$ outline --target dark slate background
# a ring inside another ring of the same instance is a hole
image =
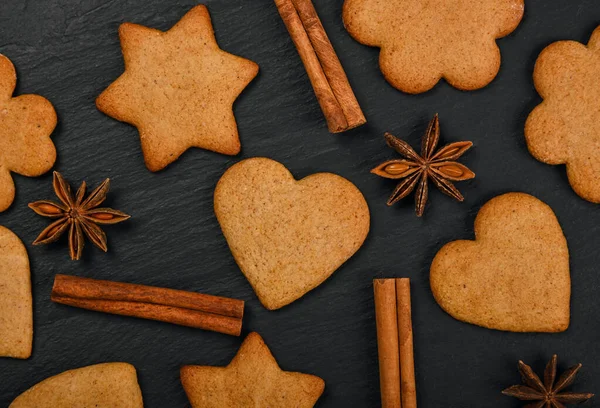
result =
[[[512,35],[499,41],[503,65],[495,81],[480,91],[463,93],[442,82],[428,93],[411,97],[387,85],[377,66],[378,50],[358,44],[344,30],[341,19],[342,0],[316,0],[316,6],[367,117],[369,124],[341,135],[330,135],[294,46],[271,0],[207,0],[221,48],[259,63],[260,73],[234,105],[243,147],[241,155],[233,158],[197,149],[190,150],[164,171],[151,174],[143,164],[137,130],[103,115],[94,106],[94,98],[124,70],[117,33],[119,23],[130,21],[166,31],[194,5],[195,1],[3,0],[0,4],[0,51],[13,61],[19,75],[17,93],[39,93],[54,103],[60,121],[53,137],[59,153],[55,168],[76,185],[85,179],[92,187],[108,176],[113,182],[108,204],[132,215],[132,221],[108,228],[109,254],[87,245],[83,261],[70,261],[65,240],[46,248],[29,245],[48,222],[27,208],[27,202],[51,198],[51,173],[36,179],[14,176],[18,194],[11,208],[0,215],[0,224],[11,228],[27,245],[31,263],[35,309],[34,355],[27,361],[0,359],[0,406],[7,406],[17,395],[43,379],[69,369],[102,362],[123,361],[135,364],[147,408],[189,406],[179,380],[179,369],[183,364],[227,365],[243,339],[166,324],[96,313],[50,303],[49,297],[54,275],[60,273],[185,289],[247,300],[244,333],[257,330],[265,339],[283,369],[316,374],[327,382],[318,407],[375,407],[380,405],[376,340],[371,279],[378,277],[408,277],[412,278],[418,399],[421,407],[518,407],[522,404],[499,393],[502,389],[520,381],[515,364],[522,358],[539,371],[554,352],[559,354],[561,368],[581,361],[585,366],[573,390],[600,393],[600,323],[597,318],[600,213],[597,206],[579,198],[569,187],[563,166],[550,167],[530,157],[522,134],[526,116],[540,100],[530,79],[537,54],[554,40],[571,39],[585,43],[600,20],[600,4],[593,0],[527,0],[524,20]],[[295,303],[272,313],[263,308],[234,262],[214,216],[212,202],[214,186],[225,169],[242,158],[266,156],[284,163],[297,178],[319,171],[335,172],[357,184],[369,203],[373,226],[363,248],[325,283]],[[516,334],[488,330],[456,321],[438,307],[429,288],[428,269],[435,252],[447,241],[473,238],[472,224],[479,208],[492,197],[513,190],[533,194],[554,208],[571,249],[572,321],[569,331],[559,334]],[[467,200],[460,204],[434,190],[423,220],[414,215],[412,197],[390,209],[384,204],[395,183],[369,174],[370,168],[396,155],[384,145],[383,132],[389,131],[417,146],[427,123],[436,111],[441,115],[442,143],[471,139],[475,146],[462,161],[478,174],[474,181],[458,183]]]

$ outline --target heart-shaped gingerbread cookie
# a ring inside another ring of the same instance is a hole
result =
[[[26,249],[22,242],[12,231],[7,228],[0,226],[0,357],[9,357],[23,359],[29,358],[32,352],[33,330],[33,322],[32,299],[29,260]]]
[[[233,255],[240,268],[254,289],[259,299],[266,308],[272,310],[280,308],[299,298],[323,282],[359,249],[368,234],[370,223],[370,216],[367,204],[361,192],[348,180],[330,173],[317,173],[297,181],[281,163],[265,158],[253,158],[239,162],[227,170],[216,186],[214,197],[215,213]]]
[[[442,308],[456,319],[488,328],[517,332],[560,332],[568,329],[570,317],[570,297],[571,289],[567,243],[557,219],[551,208],[537,198],[521,193],[508,193],[492,199],[482,207],[475,221],[475,241],[454,241],[447,244],[437,253],[431,266],[430,283],[435,299]]]

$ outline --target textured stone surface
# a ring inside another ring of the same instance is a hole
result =
[[[70,262],[64,239],[50,248],[29,245],[48,222],[27,208],[27,202],[52,197],[50,173],[38,179],[15,176],[17,195],[12,207],[0,215],[0,224],[9,227],[26,243],[31,262],[35,330],[33,356],[27,362],[0,358],[0,406],[5,406],[27,388],[52,375],[72,368],[108,361],[127,361],[137,368],[146,408],[187,407],[187,401],[178,376],[183,364],[226,365],[235,354],[243,339],[160,323],[85,311],[51,303],[49,297],[54,275],[60,273],[193,290],[248,300],[244,332],[259,331],[283,369],[315,374],[327,382],[317,407],[375,407],[380,405],[372,283],[373,277],[406,276],[412,279],[416,369],[419,404],[423,408],[517,407],[521,404],[503,397],[499,391],[517,381],[516,360],[533,361],[538,372],[553,353],[563,356],[565,366],[581,361],[585,366],[576,390],[600,390],[600,356],[597,345],[600,329],[597,313],[600,212],[597,205],[581,200],[569,187],[564,169],[540,163],[529,155],[522,132],[526,117],[540,101],[532,82],[533,63],[541,50],[555,40],[572,39],[585,43],[598,23],[598,1],[528,0],[523,21],[513,34],[499,41],[503,64],[495,81],[480,91],[463,93],[442,82],[428,93],[416,96],[404,95],[387,84],[377,67],[378,50],[356,43],[344,29],[341,20],[342,0],[316,0],[316,7],[338,53],[369,123],[346,134],[330,135],[296,51],[271,0],[216,0],[207,2],[221,48],[259,63],[260,72],[234,105],[242,146],[241,155],[232,158],[193,148],[162,172],[152,173],[145,168],[136,129],[105,116],[94,107],[94,98],[124,70],[117,32],[120,22],[129,21],[165,30],[171,27],[196,1],[143,1],[5,0],[0,3],[0,52],[12,59],[19,75],[17,93],[37,93],[52,101],[58,114],[58,125],[53,137],[58,151],[57,169],[76,185],[84,179],[94,185],[111,176],[112,183],[108,204],[133,216],[129,222],[107,227],[109,251],[108,255],[88,245],[82,262]],[[265,155],[283,163],[297,177],[328,170],[349,179],[363,191],[372,213],[371,231],[362,249],[321,286],[282,310],[270,312],[263,308],[232,258],[213,212],[213,188],[225,169],[242,158]],[[496,332],[456,321],[437,306],[429,288],[428,273],[432,258],[446,241],[473,238],[473,221],[481,205],[493,197],[512,190],[530,193],[553,207],[570,246],[572,286],[572,322],[567,332],[559,334],[520,334]],[[384,204],[396,183],[370,174],[368,170],[395,155],[384,144],[383,131],[389,131],[416,146],[435,111],[440,113],[442,143],[471,139],[476,146],[464,156],[464,163],[478,175],[474,181],[459,183],[467,201],[458,204],[434,189],[423,220],[415,217],[411,198],[390,209]]]

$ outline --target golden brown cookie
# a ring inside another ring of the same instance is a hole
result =
[[[517,332],[563,332],[569,327],[571,289],[567,243],[557,219],[550,207],[533,196],[521,193],[508,193],[492,199],[482,207],[475,220],[475,241],[454,241],[447,244],[437,253],[431,266],[430,277],[431,289],[438,304],[448,313],[459,320],[489,328]]]
[[[360,248],[368,233],[370,224],[369,208],[361,192],[348,180],[330,173],[316,173],[297,181],[281,163],[265,158],[253,158],[239,162],[227,170],[216,186],[214,197],[215,213],[235,260],[265,307],[271,310],[280,308],[299,298],[323,282]]]
[[[587,46],[574,41],[561,41],[553,43],[543,50],[536,61],[533,77],[535,86],[543,101],[530,114],[525,125],[525,135],[529,150],[536,159],[549,164],[566,164],[568,179],[575,192],[583,198],[591,202],[600,203],[600,111],[597,106],[600,96],[600,27],[593,32]]]
[[[131,365],[126,363],[103,363],[67,371],[47,379],[35,385],[16,398],[8,408],[124,408],[143,408],[142,394],[137,381],[136,369]]]
[[[26,249],[21,240],[11,231],[4,227],[0,226],[0,357],[10,357],[24,359],[29,358],[32,350],[33,332],[33,320],[31,287],[29,261]]]
[[[323,392],[325,384],[321,378],[311,375],[295,372],[282,371],[268,348],[259,334],[253,332],[247,336],[237,354],[228,366],[224,367],[196,366],[184,366],[181,370],[181,382],[191,404],[192,408],[252,408],[257,407],[298,408],[312,408]]]
[[[509,34],[517,27],[523,15],[524,0],[377,0],[345,0],[343,8],[343,21],[349,33],[360,43],[381,48],[379,61],[382,72],[391,85],[404,92],[415,94],[429,90],[442,78],[458,89],[471,90],[482,88],[491,82],[499,71],[501,59],[495,40]]]
[[[174,27],[165,32],[126,22],[120,26],[119,33],[126,71],[97,98],[96,103],[99,110],[116,119],[136,126],[139,131],[145,163],[150,171],[159,171],[174,161],[190,147],[198,147],[229,155],[236,155],[241,149],[232,105],[242,91],[258,73],[258,65],[251,61],[225,52],[217,45],[208,9],[203,5],[198,5],[190,10]]]
[[[56,113],[51,103],[41,96],[29,94],[13,97],[17,79],[15,69],[11,61],[6,57],[0,54],[0,212],[6,210],[13,202],[15,195],[15,186],[10,172],[14,172],[24,176],[33,177],[39,176],[51,169],[56,159],[56,151],[50,137],[57,123]]]

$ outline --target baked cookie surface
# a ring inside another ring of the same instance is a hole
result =
[[[475,241],[462,240],[450,242],[440,249],[432,263],[430,273],[431,289],[438,304],[448,313],[456,319],[492,329],[519,332],[563,332],[569,327],[571,286],[567,243],[557,219],[550,207],[533,196],[521,193],[508,193],[492,199],[483,206],[476,217],[474,228]]]
[[[216,216],[233,255],[240,268],[254,289],[261,303],[268,309],[278,309],[296,300],[323,282],[359,249],[366,238],[370,225],[370,216],[367,204],[361,192],[349,181],[337,175],[329,173],[315,173],[297,181],[281,163],[265,158],[253,158],[239,162],[228,169],[218,182],[214,195],[214,207]]]
[[[126,71],[95,100],[99,110],[118,120],[132,124],[139,132],[145,163],[150,171],[159,171],[174,161],[190,147],[197,147],[229,155],[235,155],[241,150],[237,127],[232,108],[234,102],[242,91],[258,73],[258,65],[251,61],[228,53],[220,49],[217,44],[208,10],[205,5],[198,5],[190,10],[176,25],[166,32],[126,22],[120,26],[119,33]]]
[[[143,408],[142,394],[138,384],[136,370],[132,365],[125,363],[102,363],[67,371],[47,379],[35,385],[16,398],[8,408],[116,408]]]
[[[495,40],[511,33],[523,18],[524,0],[353,0],[345,0],[343,7],[343,21],[349,33],[360,43],[381,48],[379,61],[381,70],[388,82],[399,90],[414,94],[428,91],[442,78],[458,89],[471,90],[482,88],[491,82],[499,71],[501,59],[500,52]]]
[[[4,227],[0,226],[0,357],[10,357],[24,359],[31,357],[33,336],[33,319],[30,269],[29,260],[26,249],[21,240],[11,231]]]
[[[17,81],[16,71],[11,61],[6,57],[0,54],[0,212],[6,210],[13,202],[15,195],[15,188],[11,172],[30,177],[37,177],[49,171],[55,163],[56,157],[56,149],[50,137],[57,124],[57,117],[54,108],[50,102],[41,96],[30,94],[13,97]]]
[[[181,380],[186,393],[191,404],[192,408],[228,408],[232,407],[247,408],[270,407],[287,408],[308,408],[313,407],[323,392],[325,384],[322,379],[313,375],[284,371],[279,367],[275,359],[259,334],[254,332],[247,336],[235,357],[227,367],[191,366],[184,366],[181,370]]]
[[[543,101],[528,116],[525,126],[525,136],[529,150],[535,158],[548,164],[566,164],[568,179],[574,191],[581,197],[591,202],[600,203],[600,110],[598,104],[600,95],[600,26],[593,33],[587,45],[572,41],[559,41],[551,44],[540,53],[535,65],[533,77],[535,86]]]

